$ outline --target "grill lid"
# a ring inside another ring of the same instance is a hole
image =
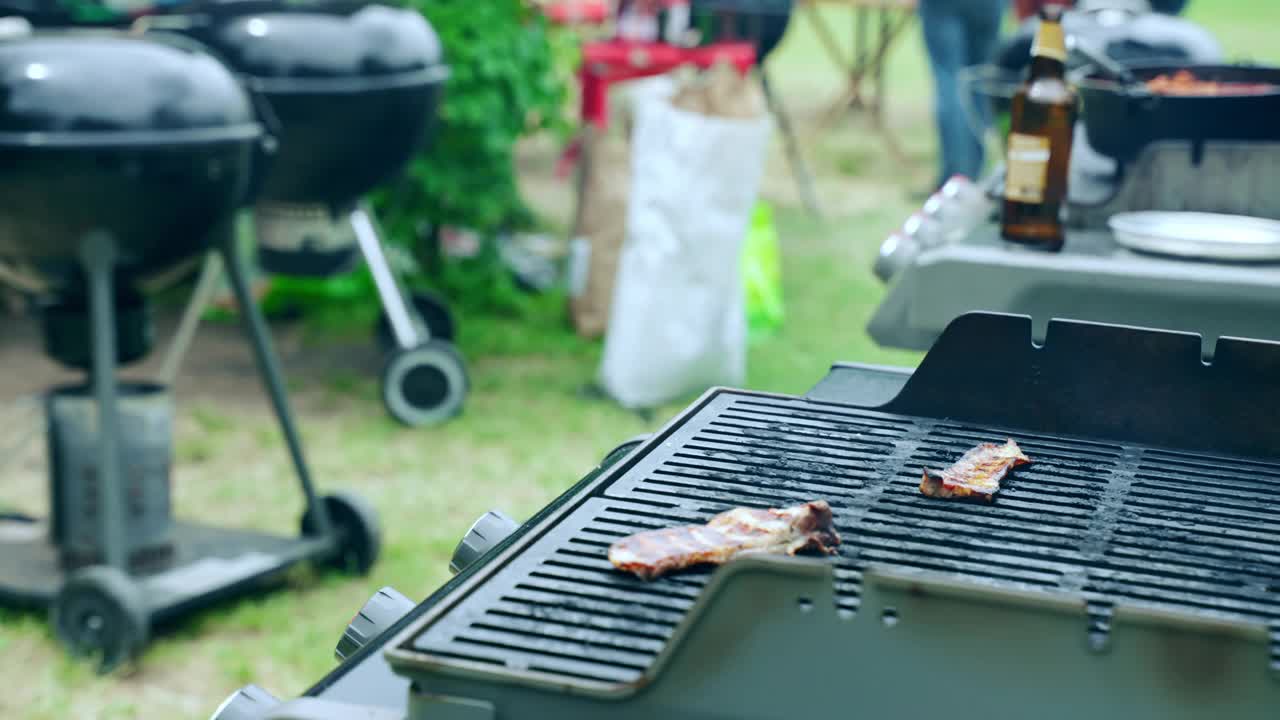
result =
[[[230,19],[209,34],[207,41],[238,71],[253,78],[252,84],[267,91],[284,91],[297,87],[300,80],[405,77],[443,78],[441,45],[436,33],[422,16],[415,12],[379,6],[367,6],[349,15],[314,12],[273,12],[244,15]]]
[[[258,132],[250,99],[231,73],[210,55],[180,41],[133,38],[113,33],[72,31],[37,34],[0,43],[0,145],[59,144],[65,142],[93,142],[123,135],[140,140],[173,142],[175,133],[222,134],[232,131],[251,136]]]

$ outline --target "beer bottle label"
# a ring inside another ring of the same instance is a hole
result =
[[[1043,203],[1050,153],[1050,140],[1046,137],[1012,132],[1008,140],[1008,152],[1006,165],[1005,198],[1012,201],[1027,203]]]

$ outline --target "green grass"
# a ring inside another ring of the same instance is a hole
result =
[[[378,587],[390,583],[412,597],[423,598],[446,579],[448,554],[473,517],[494,506],[526,518],[580,477],[616,442],[658,426],[607,403],[582,399],[579,390],[597,371],[600,347],[567,331],[562,304],[554,298],[535,303],[524,318],[462,313],[460,343],[469,360],[474,389],[462,418],[432,430],[402,430],[383,414],[372,375],[352,370],[345,357],[368,358],[368,338],[314,340],[317,350],[346,341],[332,367],[295,374],[292,384],[313,471],[323,488],[351,488],[370,500],[381,512],[386,542],[382,559],[369,577],[356,579],[300,571],[290,574],[279,591],[216,608],[160,635],[139,664],[107,679],[95,677],[86,666],[62,657],[41,615],[0,609],[0,676],[11,679],[0,697],[1,718],[205,718],[225,695],[245,682],[256,682],[282,696],[294,696],[332,667],[332,648],[351,613]],[[780,333],[750,346],[749,386],[767,391],[800,392],[815,383],[835,359],[912,365],[919,356],[876,348],[862,329],[883,291],[868,270],[878,242],[913,208],[906,191],[923,186],[932,175],[927,70],[915,27],[908,31],[889,62],[890,122],[904,142],[909,162],[895,163],[861,118],[820,133],[812,124],[840,84],[805,20],[798,18],[772,70],[803,133],[806,154],[817,174],[827,218],[816,222],[798,209],[786,166],[775,146],[765,194],[777,204],[776,220],[784,251],[787,323]],[[180,387],[175,503],[183,516],[284,532],[295,530],[300,503],[279,438],[251,376],[244,376],[236,393]],[[1234,56],[1278,60],[1273,30],[1280,21],[1280,6],[1255,0],[1195,0],[1190,15],[1216,31]],[[564,215],[564,190],[544,171],[553,148],[541,147],[524,183],[550,213]],[[33,468],[18,479],[26,504],[40,509],[42,468]],[[833,28],[848,28],[848,19],[832,11]],[[675,402],[657,414],[666,419],[682,405]]]

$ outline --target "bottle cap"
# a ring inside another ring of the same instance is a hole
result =
[[[1042,20],[1056,23],[1060,23],[1064,13],[1064,9],[1063,5],[1054,3],[1043,5],[1040,10],[1039,15]]]

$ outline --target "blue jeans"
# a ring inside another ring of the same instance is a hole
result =
[[[958,74],[961,68],[990,62],[996,50],[1007,0],[920,0],[918,10],[935,85],[934,113],[938,130],[941,160],[939,186],[955,173],[975,179],[981,174],[984,163],[982,139],[975,133],[966,116],[962,102]],[[987,104],[975,96],[973,106],[985,121],[988,113]]]

